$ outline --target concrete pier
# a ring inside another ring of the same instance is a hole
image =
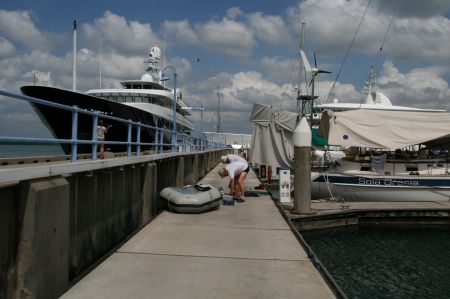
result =
[[[268,194],[257,197],[246,197],[245,203],[237,203],[233,206],[221,206],[219,210],[193,215],[164,212],[146,226],[95,269],[64,294],[61,298],[253,298],[334,298],[333,293],[309,259]],[[228,178],[221,179],[217,172],[219,165],[199,182],[223,187],[227,193]],[[252,189],[260,183],[252,171],[246,180],[246,189]]]
[[[69,163],[63,160],[19,164],[5,163],[0,166],[0,298],[57,298],[111,251],[158,215],[162,208],[159,198],[160,189],[176,184],[192,184],[217,165],[221,155],[225,154],[228,150],[213,150],[193,153],[168,153],[127,158],[120,157],[94,161],[87,160],[74,163]]]

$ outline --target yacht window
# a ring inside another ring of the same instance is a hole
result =
[[[138,96],[134,97],[134,102],[142,102],[142,97]]]
[[[125,99],[126,102],[132,102],[133,101],[133,97],[129,96],[126,96]]]
[[[124,97],[122,96],[117,96],[117,102],[124,102]]]
[[[418,171],[418,166],[416,165],[406,165],[406,171]]]

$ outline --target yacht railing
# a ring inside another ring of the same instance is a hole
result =
[[[91,155],[93,160],[97,160],[97,149],[100,144],[109,145],[126,145],[127,149],[127,157],[132,157],[132,147],[136,147],[135,156],[142,156],[142,146],[148,146],[152,147],[155,154],[163,153],[165,148],[171,148],[174,153],[177,148],[179,152],[187,152],[211,150],[224,148],[228,145],[201,138],[196,138],[184,133],[181,136],[181,140],[175,140],[170,143],[164,143],[164,134],[171,136],[179,133],[171,130],[148,125],[142,123],[102,114],[96,111],[87,111],[76,106],[69,106],[11,92],[0,90],[0,95],[36,104],[44,105],[64,110],[71,111],[72,116],[71,139],[42,138],[28,137],[0,136],[0,144],[70,144],[71,148],[70,155],[70,162],[77,162],[78,146],[82,144],[87,144],[92,146]],[[126,124],[128,128],[127,141],[101,141],[97,140],[97,127],[99,118],[104,119],[112,120]],[[84,114],[92,116],[92,140],[78,139],[78,114]],[[154,130],[154,142],[141,142],[141,132],[142,128]],[[136,139],[132,140],[133,127],[136,129]]]

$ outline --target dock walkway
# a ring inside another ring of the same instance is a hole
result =
[[[222,206],[217,210],[201,214],[176,214],[165,211],[145,227],[90,273],[64,294],[62,298],[234,298],[334,298],[333,293],[310,261],[268,194],[257,197],[247,197],[245,203],[237,203],[233,206]],[[199,183],[207,183],[227,190],[227,179],[221,179],[217,172],[219,165]],[[251,189],[260,183],[251,170],[246,181],[246,186]]]

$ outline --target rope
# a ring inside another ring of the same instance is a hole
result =
[[[330,184],[328,177],[328,172],[326,172],[321,175],[324,177],[324,178],[328,191],[330,195],[330,199],[329,197],[328,201],[333,201],[345,203],[345,199],[342,197],[335,197],[331,191]]]
[[[355,33],[351,42],[349,46],[342,62],[339,69],[335,79],[331,88],[327,98],[327,103],[329,102],[332,92],[334,88],[342,70],[345,63],[349,55],[351,49],[353,45],[357,35],[359,31],[363,21],[365,17],[372,0],[369,0],[362,17]]]
[[[293,75],[296,68],[297,64],[297,61],[300,61],[300,57],[296,62],[294,65],[293,63],[290,73],[289,78],[287,82],[290,83],[291,83],[292,79],[294,75]],[[284,101],[287,97],[287,94],[288,84],[286,84],[282,98],[279,105],[279,109],[282,109],[282,105]],[[298,56],[300,56],[300,53],[298,53]]]
[[[394,11],[392,15],[386,31],[381,45],[378,52],[376,63],[376,64],[374,65],[379,66],[379,62],[381,57],[381,53],[383,49],[389,32],[395,16],[396,12],[398,8],[398,6],[397,6]]]

